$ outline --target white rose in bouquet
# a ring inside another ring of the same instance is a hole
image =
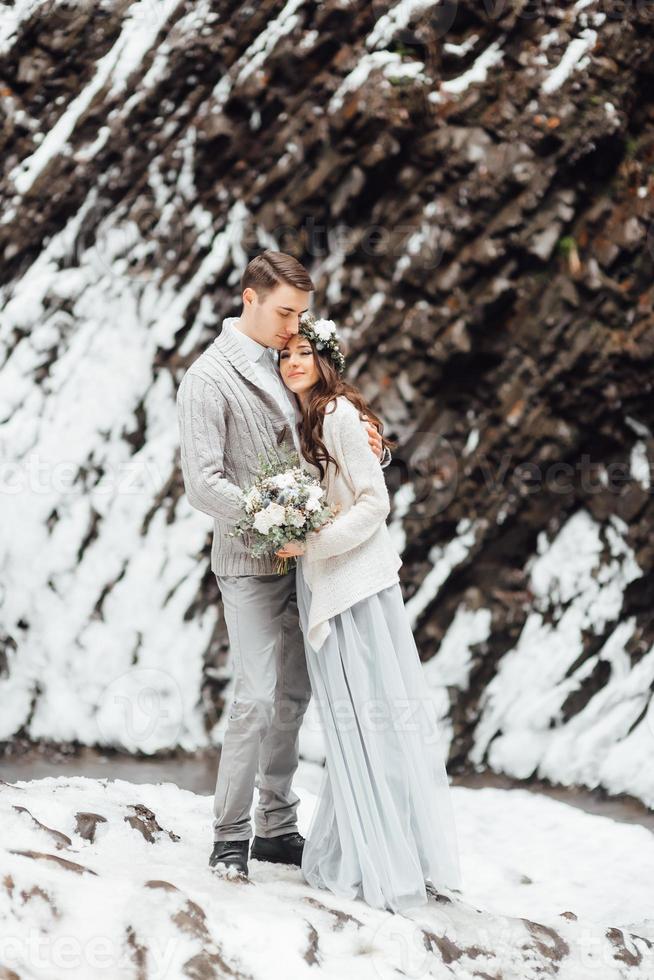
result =
[[[287,519],[290,525],[294,527],[303,527],[307,519],[305,515],[298,508],[289,508],[287,512]]]
[[[293,488],[295,484],[295,477],[292,471],[290,472],[285,472],[278,474],[271,478],[272,483],[280,488]]]
[[[268,534],[273,525],[273,523],[266,509],[262,510],[255,514],[252,526],[260,533],[264,535]]]
[[[271,525],[281,526],[285,523],[286,517],[286,512],[284,507],[277,503],[274,502],[267,505],[264,512],[267,513]]]

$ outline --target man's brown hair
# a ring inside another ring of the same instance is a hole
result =
[[[264,300],[281,281],[306,291],[313,291],[315,287],[305,267],[291,255],[283,252],[268,249],[253,258],[248,264],[241,278],[241,293],[246,287],[251,287],[256,291],[259,301]]]

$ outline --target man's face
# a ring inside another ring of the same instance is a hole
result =
[[[265,346],[281,350],[287,343],[289,339],[299,332],[299,316],[308,309],[309,292],[285,283],[279,283],[261,303],[254,289],[248,286],[243,293],[243,303],[248,312],[248,319],[256,333],[256,339]]]

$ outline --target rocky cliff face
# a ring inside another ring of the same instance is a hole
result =
[[[351,373],[399,443],[388,477],[406,598],[454,769],[471,765],[635,794],[653,805],[654,778],[647,767],[654,741],[653,515],[650,466],[654,449],[653,359],[654,17],[647,3],[506,4],[289,0],[284,2],[21,2],[4,9],[0,22],[0,101],[2,107],[0,397],[4,466],[0,680],[3,703],[1,739],[116,744],[134,751],[198,747],[216,736],[229,663],[216,583],[208,568],[210,521],[186,504],[179,469],[174,394],[183,370],[215,336],[222,318],[240,310],[238,282],[248,257],[268,246],[294,253],[308,265],[317,287],[314,306],[335,319],[349,343]]]

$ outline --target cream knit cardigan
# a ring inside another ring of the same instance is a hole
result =
[[[313,648],[318,651],[331,631],[329,619],[361,600],[399,581],[398,569],[403,562],[390,537],[386,522],[390,509],[390,502],[383,471],[369,444],[365,426],[356,407],[342,394],[327,405],[323,425],[323,440],[328,451],[339,462],[340,470],[337,475],[333,463],[328,463],[322,484],[327,502],[341,509],[331,522],[307,536],[305,553],[298,558],[312,594],[306,637]],[[320,470],[301,456],[302,466],[318,478]]]

